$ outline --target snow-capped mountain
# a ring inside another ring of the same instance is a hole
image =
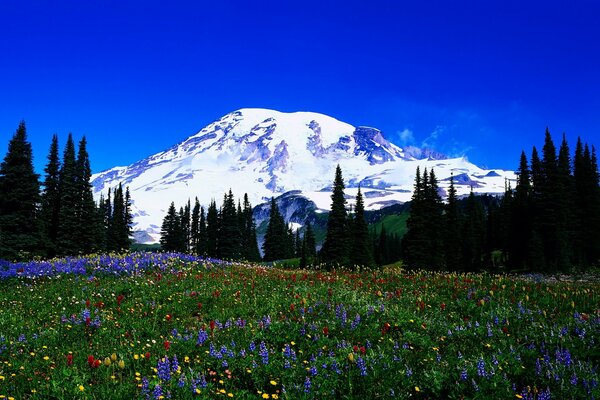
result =
[[[96,197],[121,183],[130,188],[134,218],[134,230],[146,232],[146,242],[158,241],[162,220],[171,201],[180,206],[189,199],[199,198],[201,204],[206,205],[214,198],[219,205],[225,192],[231,188],[237,197],[248,193],[251,203],[256,205],[288,191],[296,190],[315,203],[318,209],[327,210],[330,205],[330,190],[336,165],[341,165],[350,202],[360,184],[364,195],[366,209],[377,209],[387,205],[410,200],[416,168],[434,168],[442,188],[446,188],[450,174],[454,173],[459,195],[468,193],[472,186],[475,192],[500,193],[504,191],[505,179],[515,179],[513,171],[484,170],[470,163],[464,158],[448,158],[436,152],[411,147],[403,149],[389,142],[377,128],[356,127],[322,114],[307,112],[286,113],[265,109],[241,109],[228,114],[171,148],[125,167],[116,167],[92,176],[92,183]]]

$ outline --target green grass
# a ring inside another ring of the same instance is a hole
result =
[[[173,256],[146,260],[147,254],[126,257],[78,259],[59,262],[86,266],[83,274],[60,272],[48,277],[25,277],[33,264],[0,267],[17,275],[0,281],[0,398],[31,399],[123,399],[146,398],[145,391],[154,392],[157,385],[175,399],[208,398],[286,398],[290,399],[335,398],[464,398],[499,399],[522,398],[541,399],[549,391],[553,398],[599,398],[600,286],[596,283],[545,282],[535,277],[477,274],[454,274],[402,271],[397,264],[378,271],[298,271],[247,264],[230,264]],[[126,264],[132,273],[112,273]]]

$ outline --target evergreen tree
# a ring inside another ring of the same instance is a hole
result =
[[[199,245],[200,225],[200,213],[201,207],[198,199],[196,196],[195,200],[194,207],[191,214],[190,237],[190,246],[193,253],[199,254],[198,249]]]
[[[288,232],[283,218],[279,211],[279,209],[274,198],[272,198],[271,201],[269,220],[263,243],[263,261],[273,261],[286,258],[287,246],[286,244]]]
[[[182,251],[188,253],[191,251],[191,206],[189,198],[188,201],[185,205],[183,210],[183,214],[181,220],[182,244]]]
[[[374,261],[371,249],[368,227],[365,218],[363,197],[359,186],[356,198],[356,205],[354,211],[354,216],[352,220],[350,258],[350,264],[354,266],[360,266],[371,267],[374,265]]]
[[[161,237],[160,242],[162,250],[167,251],[179,251],[179,237],[180,237],[179,233],[180,229],[179,220],[175,206],[174,202],[172,202],[165,217],[164,217],[161,229]]]
[[[457,202],[457,196],[456,189],[454,185],[453,173],[450,178],[450,183],[449,187],[447,204],[445,208],[444,224],[445,228],[444,237],[443,239],[444,247],[446,270],[450,271],[458,271],[462,268],[460,264],[461,258],[461,243],[460,230],[461,222]]]
[[[482,261],[485,230],[485,225],[483,211],[481,206],[476,200],[472,189],[467,200],[462,233],[463,252],[462,250],[462,264],[467,272],[477,271],[482,268]]]
[[[349,260],[349,250],[348,223],[346,207],[346,201],[344,193],[344,183],[340,166],[338,165],[336,169],[333,185],[331,209],[328,217],[327,230],[325,241],[321,250],[321,258],[330,270],[334,264],[347,265]]]
[[[442,233],[439,228],[443,226],[443,207],[439,193],[437,179],[433,170],[429,174],[426,169],[421,177],[418,167],[415,182],[415,187],[411,203],[410,215],[407,221],[408,230],[402,241],[402,249],[405,262],[412,267],[436,269],[442,268],[444,264],[444,246],[442,242]]]
[[[25,123],[21,122],[12,138],[8,144],[8,150],[4,159],[0,165],[0,258],[12,260],[35,255],[39,252],[40,236],[38,221],[39,187],[39,179],[33,168],[33,159],[31,145],[27,139]]]
[[[230,188],[229,192],[224,197],[223,205],[221,209],[221,222],[219,236],[219,249],[220,257],[226,259],[239,259],[241,255],[241,236],[239,228],[239,220],[237,215],[234,197]]]
[[[563,196],[558,185],[559,180],[557,156],[555,147],[548,129],[546,129],[544,145],[542,151],[542,185],[540,189],[539,208],[539,227],[543,244],[546,264],[546,271],[550,272],[554,272],[565,268],[564,261],[564,250],[563,246],[564,240],[561,235],[562,227],[557,216],[562,214],[561,206],[559,198]]]
[[[59,223],[57,239],[58,250],[58,254],[65,255],[69,254],[72,255],[79,254],[82,250],[78,236],[79,232],[79,224],[80,220],[78,210],[80,189],[79,191],[77,164],[75,154],[75,148],[73,139],[70,133],[64,150],[60,176],[59,188],[60,198]]]
[[[87,142],[84,136],[79,143],[76,165],[76,183],[77,187],[76,208],[75,213],[78,219],[78,228],[77,233],[79,250],[84,254],[89,254],[97,249],[97,243],[98,231],[101,229],[98,223],[96,208],[92,192],[92,186],[90,182],[91,176],[91,170],[89,158],[86,147]]]
[[[196,248],[196,253],[201,256],[207,256],[208,243],[207,228],[205,213],[203,206],[200,209],[199,231],[198,238],[198,242]]]
[[[216,203],[214,200],[212,200],[207,211],[206,224],[206,236],[207,240],[206,251],[206,255],[209,257],[218,257],[219,235],[219,218]]]
[[[59,188],[60,182],[60,164],[58,140],[57,135],[53,135],[48,157],[48,162],[44,170],[45,176],[43,186],[40,215],[45,252],[48,257],[53,258],[57,253],[57,243],[60,203],[59,204],[60,196]]]
[[[241,213],[242,227],[242,248],[243,258],[249,261],[259,261],[261,258],[257,243],[256,224],[253,217],[253,211],[247,193],[244,193],[243,208]]]
[[[303,251],[307,261],[307,264],[311,264],[315,259],[317,255],[316,248],[316,241],[314,233],[312,226],[308,220],[304,229],[303,244]]]
[[[425,218],[427,235],[427,247],[428,251],[426,259],[426,264],[430,268],[439,270],[443,268],[444,264],[443,231],[439,228],[443,225],[443,205],[439,191],[438,182],[432,167],[429,175],[428,186],[425,186],[426,198],[426,212],[427,218]]]

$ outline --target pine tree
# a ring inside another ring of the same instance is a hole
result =
[[[190,245],[192,252],[199,255],[198,251],[200,230],[200,213],[201,207],[198,199],[196,196],[195,200],[194,207],[191,214],[190,237]]]
[[[556,217],[562,213],[559,197],[562,195],[558,185],[559,179],[557,155],[555,147],[548,129],[546,129],[544,145],[542,151],[542,185],[540,189],[539,208],[539,226],[544,250],[547,272],[554,272],[565,268],[562,262],[564,258],[564,250],[562,245],[563,241],[560,234],[562,228],[559,224],[560,222]]]
[[[39,192],[39,177],[34,171],[31,145],[27,139],[25,122],[21,122],[12,138],[8,144],[8,150],[4,159],[0,165],[0,257],[11,260],[30,257],[39,253],[40,235],[38,216]]]
[[[458,271],[462,268],[460,264],[461,258],[461,245],[460,228],[461,222],[457,202],[457,196],[456,189],[454,185],[453,173],[450,178],[450,183],[449,187],[447,204],[445,208],[444,224],[445,228],[443,243],[444,243],[444,248],[446,269],[449,271]]]
[[[162,250],[171,252],[179,250],[179,231],[180,229],[179,220],[175,206],[174,202],[172,202],[165,217],[164,217],[161,229],[161,237],[160,242]]]
[[[249,201],[247,193],[245,193],[242,213],[241,218],[243,222],[242,236],[243,248],[243,258],[249,261],[260,261],[260,255],[257,242],[256,225],[254,220],[252,207]]]
[[[183,214],[181,217],[181,222],[182,244],[182,252],[189,253],[191,249],[191,206],[189,198],[188,201],[185,205],[183,210]]]
[[[196,248],[196,253],[201,256],[207,256],[208,243],[207,228],[205,213],[203,206],[200,209],[199,231],[198,238],[198,242]]]
[[[527,267],[530,251],[533,224],[532,211],[532,201],[531,197],[532,193],[531,176],[526,155],[524,151],[521,154],[519,166],[517,173],[517,184],[515,190],[514,200],[510,208],[509,219],[509,233],[508,238],[509,260],[509,264],[513,269],[517,269]],[[512,194],[508,190],[503,200],[503,205],[507,200]]]
[[[349,250],[348,223],[346,207],[346,201],[344,193],[344,183],[340,166],[338,165],[336,169],[331,198],[332,200],[330,212],[328,217],[327,230],[325,241],[321,250],[321,259],[327,266],[330,270],[334,264],[343,265],[347,265],[349,260]]]
[[[375,263],[373,257],[368,228],[365,218],[363,197],[359,186],[356,198],[356,204],[354,210],[354,216],[352,220],[350,258],[350,264],[355,266],[373,267]]]
[[[57,253],[57,243],[60,203],[59,204],[60,196],[59,188],[60,182],[60,164],[58,140],[57,135],[53,135],[48,157],[48,162],[44,170],[45,176],[43,186],[40,215],[44,245],[46,255],[50,258],[54,257]]]
[[[428,250],[425,264],[430,268],[439,270],[443,268],[444,262],[443,233],[440,228],[443,224],[443,206],[439,190],[438,182],[433,168],[429,172],[428,186],[425,186],[426,198],[426,213],[427,249]]]
[[[279,209],[274,198],[271,199],[269,222],[268,220],[267,230],[265,234],[263,245],[263,261],[273,261],[286,258],[286,245],[287,229],[284,220],[279,211]]]
[[[239,259],[241,255],[241,236],[239,228],[239,220],[237,216],[236,208],[233,194],[230,188],[229,192],[224,197],[223,205],[221,209],[221,228],[219,234],[219,247],[220,257],[226,259]]]
[[[216,203],[214,200],[212,200],[207,211],[206,224],[207,242],[206,255],[209,257],[219,257],[218,251],[219,245],[218,241],[219,239],[219,218]]]
[[[443,268],[444,263],[444,247],[440,228],[443,224],[443,207],[439,193],[437,179],[433,170],[429,174],[426,168],[421,176],[417,167],[414,191],[412,196],[410,214],[407,223],[408,230],[402,241],[402,249],[405,262],[412,267],[435,269]]]
[[[482,268],[483,244],[484,246],[485,225],[483,211],[481,206],[476,200],[472,189],[467,200],[464,220],[462,234],[463,249],[462,254],[462,264],[467,272],[477,271]]]
[[[57,239],[58,249],[58,254],[65,255],[69,254],[72,255],[79,254],[82,250],[78,236],[79,230],[79,217],[78,213],[79,197],[79,186],[77,180],[78,176],[74,142],[70,133],[64,150],[62,164],[60,172],[60,198],[59,223]]]
[[[91,170],[89,158],[86,147],[87,142],[84,136],[79,143],[76,165],[76,183],[77,187],[76,208],[75,212],[78,219],[78,228],[77,233],[79,250],[84,254],[89,254],[97,249],[96,240],[99,228],[96,216],[96,206],[93,198],[91,182]]]

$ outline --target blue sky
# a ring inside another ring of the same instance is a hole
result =
[[[600,120],[600,3],[593,1],[387,1],[153,1],[98,0],[82,1],[52,1],[2,0],[0,10],[0,153],[5,155],[7,142],[22,118],[26,121],[38,172],[42,172],[52,133],[57,133],[63,146],[68,132],[88,138],[93,171],[98,172],[116,165],[126,165],[173,145],[230,111],[245,107],[263,107],[286,111],[317,111],[352,124],[378,127],[395,144],[426,145],[451,155],[465,155],[476,164],[493,168],[516,169],[520,151],[542,143],[546,125],[557,142],[564,131],[573,147],[578,135],[598,148]]]

